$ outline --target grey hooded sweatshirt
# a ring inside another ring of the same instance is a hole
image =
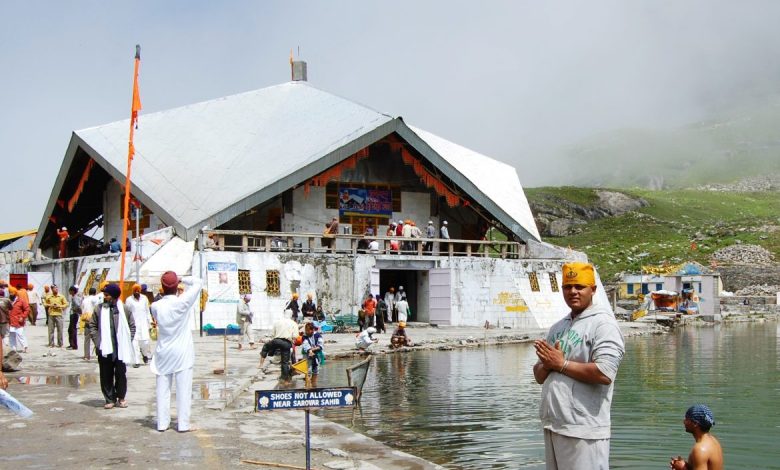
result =
[[[610,439],[610,410],[615,378],[625,350],[622,336],[614,315],[608,307],[599,305],[591,305],[572,320],[571,312],[551,327],[546,340],[552,347],[558,341],[566,359],[578,362],[594,362],[602,373],[611,379],[610,385],[584,383],[552,370],[543,384],[540,411],[540,416],[543,427],[555,433],[575,438],[590,439]]]

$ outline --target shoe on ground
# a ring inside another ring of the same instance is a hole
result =
[[[119,400],[117,404],[118,407],[121,408],[127,408],[128,406],[128,401],[126,400]]]
[[[139,368],[140,366],[140,364],[135,364],[134,363],[133,368]]]
[[[116,406],[115,405],[114,403],[107,403],[105,404],[104,405],[104,409],[112,409]]]

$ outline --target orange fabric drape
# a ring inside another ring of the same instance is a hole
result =
[[[390,142],[391,149],[395,150],[400,149],[402,160],[406,165],[412,166],[414,172],[427,187],[431,188],[439,195],[445,198],[447,204],[451,207],[457,207],[459,204],[468,205],[467,201],[456,194],[451,190],[438,178],[426,169],[424,165],[408,151],[402,143],[394,142]]]
[[[94,164],[94,160],[90,159],[88,162],[80,180],[72,196],[68,201],[67,206],[68,212],[72,212],[74,207],[80,196],[83,191],[85,184],[89,177],[92,168]]]
[[[358,161],[369,156],[368,148],[363,148],[354,154],[348,157],[344,160],[312,178],[311,180],[304,183],[304,194],[308,197],[312,185],[320,187],[327,185],[331,181],[338,180],[344,170],[353,169],[357,166]]]

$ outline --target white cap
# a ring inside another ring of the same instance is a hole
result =
[[[369,327],[365,330],[370,334],[372,334],[376,333],[377,330],[373,327]]]
[[[449,223],[446,221],[447,220],[443,221],[443,225],[447,225]]]
[[[432,225],[433,223],[430,219],[428,222],[429,225]]]
[[[400,224],[404,224],[404,221],[403,220],[399,220],[398,224],[399,223]]]
[[[403,286],[399,286],[399,290],[402,290],[403,288]]]

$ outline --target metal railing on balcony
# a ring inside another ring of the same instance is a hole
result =
[[[224,230],[205,230],[201,239],[203,249],[219,251],[310,253],[352,255],[363,254],[386,255],[491,257],[509,259],[516,259],[525,257],[526,244],[508,241],[426,238],[412,238],[377,236],[348,235],[342,234],[325,236],[319,233]],[[375,239],[379,246],[372,250],[368,243]]]

